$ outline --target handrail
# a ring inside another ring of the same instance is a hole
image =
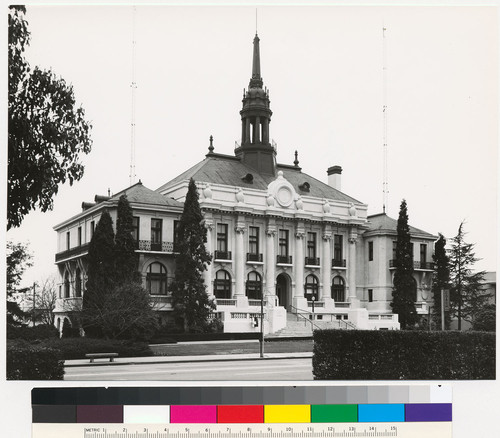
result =
[[[303,312],[301,313],[312,314],[312,312],[303,311],[300,309],[299,309],[292,305],[288,306],[292,309],[292,313],[293,313],[297,316],[299,316],[311,324],[311,329],[313,329],[313,327],[317,329],[322,329],[316,324],[315,324],[313,320],[305,317],[303,314],[299,313],[299,311]],[[294,309],[297,312],[293,312]]]

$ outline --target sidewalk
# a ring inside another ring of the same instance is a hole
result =
[[[240,354],[226,354],[208,355],[186,356],[159,356],[137,357],[128,358],[122,357],[115,358],[114,362],[110,362],[109,359],[95,359],[94,363],[90,363],[90,359],[68,360],[64,362],[64,367],[84,367],[105,366],[141,364],[176,363],[201,362],[223,361],[246,360],[259,360],[282,359],[291,359],[312,358],[313,352],[277,353],[264,353],[264,357],[260,358],[260,353]]]

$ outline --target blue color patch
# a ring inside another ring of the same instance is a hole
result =
[[[358,422],[405,422],[405,404],[358,404]]]

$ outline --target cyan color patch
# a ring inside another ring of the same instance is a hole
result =
[[[405,404],[358,404],[358,422],[405,422]]]

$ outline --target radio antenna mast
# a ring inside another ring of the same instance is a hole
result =
[[[387,28],[383,25],[383,213],[386,213],[386,209],[388,202],[388,192],[389,194],[388,185],[388,146],[387,129],[388,121],[387,123],[388,116],[387,93],[387,56],[386,37],[386,33]]]
[[[132,79],[130,87],[131,87],[131,141],[130,164],[130,170],[129,175],[130,181],[130,185],[134,185],[136,176],[135,171],[135,107],[136,89],[137,87],[135,74],[136,64],[136,6],[133,6],[133,12],[132,45]]]

